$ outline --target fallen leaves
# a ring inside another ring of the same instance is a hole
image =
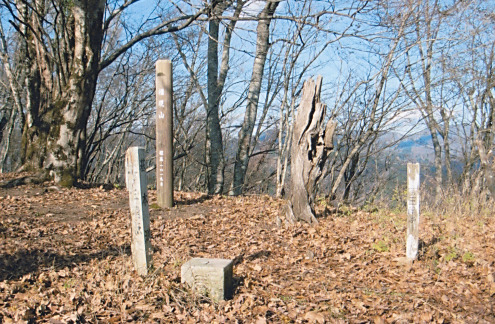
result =
[[[311,323],[317,323],[321,324],[325,323],[325,317],[323,314],[311,311],[309,312],[308,312],[304,315],[304,319]]]
[[[465,219],[461,226],[456,226],[456,237],[450,237],[451,225],[445,217],[431,218],[422,223],[421,238],[425,241],[420,260],[413,263],[404,260],[404,215],[381,213],[370,214],[360,211],[345,216],[331,215],[320,219],[316,228],[305,224],[277,226],[277,217],[282,217],[284,202],[267,196],[214,197],[193,193],[176,193],[176,208],[150,210],[154,266],[147,277],[142,278],[133,271],[130,258],[128,197],[125,190],[106,190],[102,188],[49,190],[45,187],[29,185],[0,191],[0,322],[74,323],[79,322],[184,322],[314,323],[337,322],[426,322],[477,321],[494,322],[495,270],[494,219],[483,219],[483,228],[476,225],[482,220]],[[180,267],[189,257],[233,258],[235,293],[232,300],[213,303],[206,297],[194,295],[180,283]],[[150,192],[150,204],[155,202],[154,192]]]

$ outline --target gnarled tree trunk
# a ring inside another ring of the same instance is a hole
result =
[[[98,75],[102,38],[102,26],[105,1],[100,0],[74,1],[62,9],[56,21],[61,27],[54,51],[57,57],[47,49],[46,43],[51,34],[34,35],[31,30],[44,30],[44,17],[50,14],[41,1],[36,1],[33,9],[25,12],[26,19],[32,27],[26,36],[26,54],[30,67],[26,81],[27,100],[26,104],[27,116],[23,131],[22,148],[22,160],[25,168],[37,170],[42,168],[50,171],[56,182],[62,185],[70,186],[79,178],[85,167],[85,163],[82,153],[84,151],[86,127],[90,113]]]
[[[114,44],[108,32],[125,24],[123,12],[139,1],[109,2],[105,15],[106,0],[85,0],[57,1],[35,0],[16,0],[8,3],[16,6],[15,10],[3,10],[13,18],[6,17],[14,26],[22,41],[18,54],[23,68],[24,103],[25,119],[19,111],[23,127],[21,154],[23,168],[38,171],[48,171],[58,184],[69,186],[86,174],[88,156],[86,132],[99,72],[114,62],[118,57],[143,40],[153,36],[178,31],[187,27],[200,16],[209,10],[209,6],[181,16],[158,22],[145,28],[149,24],[144,23],[138,31],[131,31],[129,35],[116,36]],[[108,46],[102,56],[102,47],[104,43]]]
[[[302,98],[295,121],[293,133],[291,155],[291,165],[290,194],[287,211],[287,220],[291,222],[302,220],[312,224],[317,222],[314,210],[314,204],[317,188],[317,183],[321,177],[324,166],[330,152],[333,148],[333,135],[335,130],[336,124],[333,120],[328,121],[325,127],[324,124],[326,105],[320,102],[320,96],[322,79],[320,75],[315,82],[311,78],[306,81],[303,88]]]

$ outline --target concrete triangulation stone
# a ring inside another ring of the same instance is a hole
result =
[[[226,259],[194,258],[182,265],[181,270],[181,282],[188,284],[196,293],[204,294],[208,297],[216,301],[218,301],[232,298],[233,290],[233,261]]]

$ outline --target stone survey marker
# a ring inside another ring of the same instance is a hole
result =
[[[207,296],[216,301],[228,299],[232,298],[233,290],[233,261],[225,259],[193,258],[185,263],[181,269],[181,282],[187,284],[196,292]]]
[[[126,153],[125,165],[126,173],[126,183],[129,194],[129,202],[131,217],[131,248],[134,267],[140,276],[147,275],[149,266],[151,261],[150,228],[148,200],[146,170],[144,156],[144,149],[137,147],[130,147]]]

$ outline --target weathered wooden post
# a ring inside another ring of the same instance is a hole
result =
[[[151,261],[150,248],[150,228],[147,186],[146,169],[144,157],[144,149],[137,147],[130,147],[126,153],[125,165],[126,173],[126,183],[129,194],[129,201],[131,216],[131,247],[133,263],[135,268],[139,275],[147,275],[149,266]]]
[[[406,254],[407,259],[411,261],[416,259],[418,254],[419,238],[420,203],[420,194],[419,190],[420,180],[420,167],[419,163],[407,163],[407,189],[408,187],[407,200],[407,231]]]
[[[156,63],[156,170],[157,192],[157,202],[160,207],[173,207],[173,91],[172,64],[170,60],[158,60]]]

